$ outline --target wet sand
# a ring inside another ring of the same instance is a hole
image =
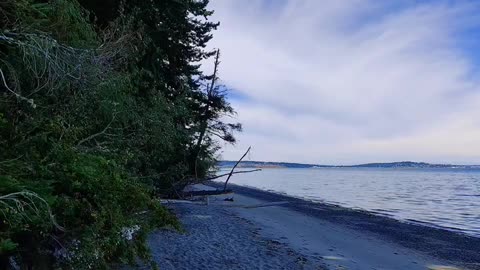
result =
[[[235,198],[237,202],[244,200],[256,200],[264,202],[281,201],[290,202],[282,207],[259,208],[254,211],[237,211],[241,216],[255,221],[261,226],[266,226],[270,227],[268,234],[274,233],[279,237],[285,237],[284,242],[296,248],[306,254],[328,254],[332,256],[345,258],[341,264],[347,266],[351,269],[426,269],[433,265],[445,265],[462,269],[480,269],[480,239],[455,232],[412,223],[407,223],[363,211],[358,211],[333,205],[316,203],[260,190],[231,185],[235,192]]]
[[[233,202],[224,201],[222,196],[210,196],[209,205],[197,204],[173,204],[169,205],[185,225],[186,234],[169,231],[160,231],[152,235],[149,240],[155,259],[159,264],[161,269],[357,269],[361,270],[368,269],[414,270],[419,269],[480,269],[480,239],[441,229],[401,222],[390,218],[327,204],[314,203],[282,195],[239,186],[230,185],[234,191]]]
[[[161,270],[180,270],[207,269],[212,270],[235,269],[267,269],[271,270],[278,269],[325,269],[321,260],[304,255],[285,244],[263,236],[259,227],[247,219],[242,218],[232,212],[232,208],[218,205],[214,201],[211,205],[195,204],[172,204],[167,206],[174,211],[182,222],[185,232],[181,233],[170,230],[160,230],[150,235],[148,240],[153,257]]]

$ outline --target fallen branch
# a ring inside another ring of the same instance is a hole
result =
[[[283,205],[290,203],[287,201],[281,201],[277,202],[270,202],[258,204],[250,205],[237,206],[239,207],[247,209],[258,208],[274,206]]]
[[[229,175],[230,175],[230,173],[226,173],[224,174],[213,176],[209,178],[205,179],[205,181],[208,181],[223,177]],[[233,172],[232,174],[237,174],[248,173],[252,172],[261,171],[261,169],[252,169],[254,170],[249,170]]]
[[[183,196],[186,197],[199,196],[203,196],[220,195],[231,194],[234,192],[231,190],[224,190],[226,191],[218,190],[200,190],[196,191],[193,191],[183,192]]]
[[[231,177],[234,173],[235,168],[238,166],[238,165],[249,152],[251,148],[251,146],[250,146],[240,159],[239,159],[233,167],[228,175],[228,177],[225,182],[224,187],[223,191],[224,190],[225,191],[227,187],[228,182]]]
[[[201,204],[203,205],[204,203],[199,201],[183,200],[175,200],[171,199],[167,200],[162,199],[161,198],[160,203],[165,204],[183,203],[188,204]]]

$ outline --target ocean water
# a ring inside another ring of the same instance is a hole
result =
[[[346,207],[365,210],[397,219],[410,222],[415,222],[462,232],[480,238],[480,170],[444,169],[420,169],[402,168],[398,169],[382,168],[326,168],[304,169],[282,169],[265,169],[258,172],[233,175],[229,182],[239,185],[253,187],[268,191],[280,193],[313,201],[331,203]]]

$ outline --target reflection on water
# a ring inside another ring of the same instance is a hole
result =
[[[413,221],[459,230],[471,235],[480,237],[480,170],[434,169],[403,169],[341,168],[321,168],[319,169],[266,169],[262,171],[248,174],[238,174],[232,177],[230,181],[235,184],[249,186],[281,193],[314,201],[333,203],[348,207],[362,209],[404,220]]]

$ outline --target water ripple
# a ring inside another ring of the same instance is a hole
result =
[[[265,190],[269,190],[315,201],[324,201],[348,207],[367,210],[401,220],[415,222],[460,231],[480,238],[480,171],[445,169],[407,169],[337,168],[322,168],[320,169],[268,169],[252,174],[238,175],[230,181],[236,184],[256,187]]]

